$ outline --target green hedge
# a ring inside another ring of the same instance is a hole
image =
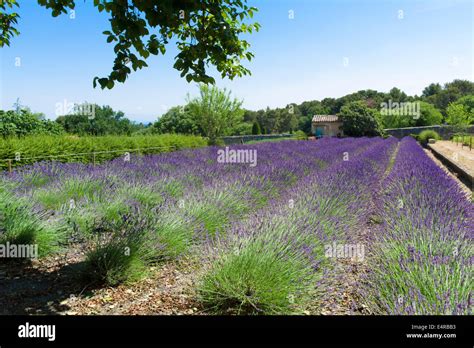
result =
[[[97,152],[95,158],[96,162],[100,162],[120,156],[125,152],[131,150],[140,150],[131,152],[132,153],[149,154],[173,151],[186,148],[194,148],[206,146],[207,144],[206,140],[197,136],[193,136],[169,134],[162,135],[134,136],[119,136],[81,137],[68,135],[64,136],[47,136],[47,135],[0,139],[0,168],[5,169],[9,167],[6,159],[13,159],[12,166],[16,166],[34,163],[43,160],[55,160],[63,162],[79,162],[88,163],[93,162],[94,156],[90,153]],[[20,161],[15,161],[15,155],[18,151],[20,155]],[[114,153],[99,153],[104,151],[119,151]],[[73,156],[60,156],[61,155],[75,155]],[[47,156],[58,156],[53,158]]]

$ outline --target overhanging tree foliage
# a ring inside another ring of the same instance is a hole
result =
[[[115,82],[124,82],[130,73],[147,66],[146,59],[151,55],[165,54],[168,44],[174,40],[180,52],[175,58],[174,68],[181,72],[181,77],[185,77],[188,82],[214,83],[215,79],[207,73],[208,66],[214,66],[222,77],[232,79],[237,76],[247,75],[251,72],[241,64],[241,60],[252,60],[253,54],[248,51],[250,44],[239,36],[243,34],[259,31],[259,23],[246,23],[246,19],[251,18],[257,9],[246,5],[247,0],[94,0],[94,5],[100,13],[104,11],[109,14],[110,29],[103,32],[107,37],[107,43],[115,43],[114,50],[116,56],[111,73],[106,77],[95,77],[93,81],[94,87],[99,83],[102,88],[113,88]],[[17,0],[0,0],[1,26],[0,47],[10,44],[11,37],[19,34],[16,27],[19,16],[13,10],[18,4]],[[40,5],[51,10],[54,17],[75,8],[75,0],[37,0]]]

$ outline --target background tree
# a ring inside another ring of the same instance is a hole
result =
[[[234,127],[242,122],[244,111],[240,108],[243,102],[231,97],[231,93],[225,89],[221,90],[214,86],[200,84],[200,96],[192,99],[188,95],[188,107],[190,113],[205,136],[209,138],[209,144],[216,144],[217,140],[220,136],[229,135]]]
[[[448,115],[446,120],[448,124],[455,126],[459,126],[463,125],[467,126],[470,123],[469,116],[464,106],[460,104],[459,104],[454,103],[450,104],[447,110]]]
[[[92,119],[89,115],[79,114],[61,115],[55,121],[62,126],[68,133],[80,135],[130,135],[135,131],[141,128],[140,126],[133,123],[128,119],[127,119],[122,111],[115,111],[109,106],[102,106],[94,105],[95,114]]]
[[[443,88],[439,89],[437,86],[432,84],[424,90],[423,95],[428,95],[423,98],[427,102],[431,103],[440,110],[443,115],[447,116],[447,107],[452,103],[461,98],[465,96],[474,94],[474,83],[470,81],[466,80],[457,80],[446,83]]]
[[[361,90],[342,97],[335,100],[333,109],[331,110],[331,114],[335,114],[339,113],[342,107],[347,104],[354,101],[363,101],[369,108],[379,109],[382,102],[387,99],[394,99],[390,94],[386,94],[373,90],[367,89],[369,90]],[[398,91],[400,95],[404,92]],[[397,99],[399,96],[397,94]],[[394,91],[394,89],[391,90]]]
[[[379,116],[377,111],[368,107],[364,101],[354,101],[342,107],[341,111],[338,115],[343,123],[342,129],[343,129],[345,135],[350,136],[374,136],[380,134],[380,128],[377,120]]]
[[[343,103],[343,101],[339,100],[339,101],[334,98],[325,98],[321,101],[321,105],[324,109],[326,111],[325,114],[333,114],[331,115],[337,114],[340,110],[340,108]]]
[[[442,88],[440,84],[438,83],[432,83],[424,89],[422,93],[422,97],[427,98],[440,93],[442,90]]]
[[[439,110],[433,105],[429,103],[421,101],[420,104],[420,118],[412,118],[414,122],[411,122],[410,126],[423,126],[440,125],[442,124],[443,116]]]
[[[259,135],[261,134],[261,130],[258,122],[256,121],[255,121],[252,126],[252,134],[255,135]]]
[[[153,128],[154,132],[162,134],[167,133],[192,134],[196,135],[201,134],[201,131],[195,120],[190,113],[188,106],[176,106],[168,110],[165,114],[160,117],[158,121],[153,124]]]
[[[464,108],[463,109],[466,114],[465,119],[466,117],[468,124],[473,124],[474,122],[474,95],[466,95],[455,102],[452,104],[456,105],[460,105]],[[448,107],[448,111],[450,111],[449,110],[449,106]],[[450,113],[448,112],[448,117]]]
[[[231,135],[247,135],[252,134],[252,123],[243,122],[235,125],[228,134]]]
[[[171,41],[175,41],[179,51],[174,66],[188,82],[192,81],[208,83],[214,83],[214,78],[207,74],[207,66],[214,66],[223,78],[232,78],[249,74],[249,70],[240,64],[242,60],[252,60],[253,54],[248,51],[250,44],[240,36],[259,30],[260,24],[244,22],[258,9],[246,5],[247,0],[202,0],[198,1],[178,0],[134,0],[122,1],[94,0],[93,3],[99,12],[105,11],[109,16],[110,28],[102,33],[107,36],[107,43],[114,43],[115,58],[111,73],[103,78],[95,77],[93,81],[94,87],[99,83],[102,88],[113,88],[115,82],[124,82],[130,73],[147,66],[146,59],[151,55],[165,54],[167,46]],[[1,23],[0,46],[9,45],[11,37],[19,34],[15,27],[20,16],[11,9],[19,4],[14,0],[1,0],[0,5],[2,19]],[[75,8],[75,0],[37,0],[40,5],[51,10],[54,17]]]
[[[64,131],[62,127],[54,121],[46,120],[43,114],[39,113],[32,113],[27,107],[18,111],[12,111],[14,110],[6,111],[0,110],[0,135],[3,137],[16,136],[37,135],[42,134],[55,135],[62,134]]]
[[[468,127],[471,122],[471,116],[466,108],[466,106],[461,103],[451,103],[447,109],[447,117],[446,122],[452,126],[455,133],[466,133]]]
[[[381,114],[379,119],[381,127],[385,129],[390,128],[397,128],[414,127],[423,126],[438,125],[442,124],[443,117],[440,111],[434,107],[434,105],[421,101],[413,101],[410,103],[420,103],[419,107],[420,115],[410,114],[403,114],[403,110],[400,110],[400,113],[386,114]],[[406,101],[402,102],[406,104]]]
[[[298,122],[298,129],[303,131],[306,134],[310,134],[311,132],[312,119],[314,115],[328,114],[328,110],[324,107],[320,101],[315,100],[313,101],[306,101],[297,106],[299,111]]]
[[[448,124],[458,126],[467,126],[474,123],[474,95],[470,95],[461,98],[455,102],[450,104],[447,109],[447,116],[446,120]]]
[[[403,102],[407,101],[407,97],[406,93],[405,93],[398,88],[394,87],[389,91],[389,92],[387,96],[389,99],[395,102]]]
[[[382,128],[386,129],[395,128],[400,128],[411,127],[413,124],[413,116],[409,115],[403,115],[393,114],[383,115],[381,114],[379,119],[381,124]]]

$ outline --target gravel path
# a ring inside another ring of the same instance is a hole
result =
[[[442,169],[451,177],[456,181],[461,189],[466,195],[468,199],[470,199],[472,195],[472,190],[461,181],[458,177],[456,173],[454,173],[447,168],[446,167],[430,150],[425,149],[425,153]]]
[[[469,147],[464,146],[462,147],[450,141],[438,141],[433,144],[428,144],[431,148],[442,155],[462,169],[472,177],[474,177],[474,149],[469,151]]]

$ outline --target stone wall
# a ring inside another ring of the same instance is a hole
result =
[[[388,134],[398,138],[402,138],[411,134],[419,134],[425,130],[433,130],[437,132],[443,139],[448,140],[456,132],[452,126],[441,126],[436,126],[412,127],[405,128],[391,129],[385,129],[385,132]],[[474,134],[474,126],[469,126],[467,132],[473,134]]]
[[[257,141],[269,139],[274,139],[285,138],[294,137],[295,135],[296,134],[291,134],[287,133],[289,134],[281,134],[259,135],[254,135],[232,136],[228,136],[222,137],[222,139],[226,145],[237,144],[245,143],[251,141]]]

